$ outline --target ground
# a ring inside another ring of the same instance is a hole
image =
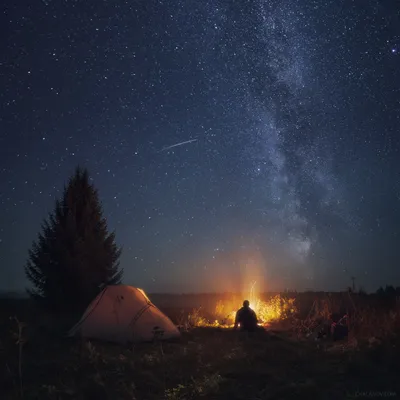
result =
[[[5,318],[3,308],[0,350],[0,399],[136,399],[140,400],[181,399],[305,399],[388,398],[400,398],[399,369],[400,342],[395,337],[375,343],[360,343],[353,339],[338,343],[299,338],[289,329],[272,325],[269,331],[251,336],[220,328],[195,328],[182,333],[182,339],[172,342],[156,341],[152,343],[132,345],[127,347],[93,341],[68,339],[61,334],[64,330],[61,322],[55,330],[49,320],[37,326],[38,316],[24,314],[25,319],[30,319],[25,328],[19,325],[17,320]],[[12,310],[13,316],[19,312]]]

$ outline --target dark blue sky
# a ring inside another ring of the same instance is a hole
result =
[[[243,269],[254,268],[267,289],[293,288],[340,289],[350,285],[352,276],[369,291],[387,283],[400,285],[399,251],[400,203],[400,10],[396,1],[199,1],[195,0],[130,2],[114,1],[58,1],[13,2],[5,0],[0,17],[0,225],[0,289],[19,290],[26,286],[23,268],[31,243],[77,163],[87,167],[100,193],[110,228],[116,230],[117,242],[124,247],[121,263],[125,270],[124,281],[151,291],[194,291],[231,290],[241,285]]]

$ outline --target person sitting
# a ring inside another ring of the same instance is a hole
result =
[[[235,320],[234,329],[237,329],[239,325],[241,331],[253,332],[258,329],[258,321],[255,311],[250,308],[250,304],[248,300],[243,301],[243,307],[237,311]]]

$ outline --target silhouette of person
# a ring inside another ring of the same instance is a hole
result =
[[[255,311],[250,308],[250,304],[248,300],[243,301],[243,307],[238,310],[236,314],[234,329],[236,329],[240,324],[240,330],[242,331],[253,332],[258,330],[258,321]]]

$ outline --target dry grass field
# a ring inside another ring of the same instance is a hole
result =
[[[154,341],[150,343],[133,344],[125,347],[113,344],[65,338],[65,334],[73,321],[42,315],[28,300],[10,300],[0,302],[0,399],[138,399],[142,400],[181,399],[297,399],[400,398],[400,312],[395,303],[381,304],[370,296],[348,298],[347,294],[338,294],[334,296],[303,294],[296,297],[297,312],[289,318],[272,322],[264,332],[246,334],[217,326],[197,327],[206,320],[215,321],[213,306],[218,303],[216,298],[199,298],[185,304],[185,296],[165,297],[153,295],[152,300],[182,327],[182,338],[173,342]],[[348,338],[334,343],[330,338],[315,340],[315,330],[326,312],[335,312],[335,307],[348,308],[351,302],[350,331]]]

